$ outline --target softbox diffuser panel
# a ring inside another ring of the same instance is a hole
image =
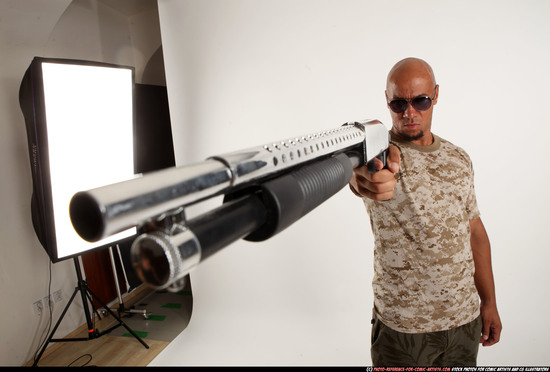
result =
[[[134,178],[134,68],[95,62],[35,57],[25,75],[20,88],[20,103],[26,124],[33,183],[32,208],[33,225],[39,239],[53,262],[59,261],[98,248],[112,245],[135,234],[134,228],[94,243],[84,241],[73,229],[69,215],[69,201],[76,192]]]

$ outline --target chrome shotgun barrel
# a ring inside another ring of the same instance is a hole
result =
[[[305,164],[342,153],[352,152],[361,159],[357,165],[367,164],[387,150],[389,143],[387,130],[383,124],[375,120],[358,122],[350,122],[334,129],[297,137],[222,155],[210,157],[203,162],[157,171],[118,183],[76,193],[71,200],[69,210],[72,224],[78,234],[87,241],[96,241],[134,226],[142,226],[152,221],[158,221],[177,210],[217,195],[225,194],[251,183],[258,183],[277,176]]]
[[[85,240],[94,242],[134,226],[140,226],[150,221],[162,219],[164,214],[169,213],[175,209],[209,197],[216,194],[229,187],[232,183],[232,176],[226,165],[216,160],[211,159],[203,162],[182,167],[174,167],[154,172],[125,181],[77,193],[71,199],[69,210],[72,224],[78,234]]]

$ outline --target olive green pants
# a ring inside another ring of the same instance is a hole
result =
[[[450,330],[429,333],[411,334],[398,332],[385,325],[375,316],[373,320],[371,339],[371,354],[373,366],[476,366],[482,325],[481,316],[470,323]]]

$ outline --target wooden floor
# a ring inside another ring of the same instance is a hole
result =
[[[143,340],[150,348],[146,348],[136,337],[117,337],[106,334],[99,337],[84,341],[52,342],[38,361],[37,366],[146,366],[170,343],[166,341]],[[138,288],[124,299],[125,305],[131,306],[151,292],[146,288]],[[119,323],[113,316],[105,316],[94,324],[98,329],[105,330]],[[84,324],[65,338],[87,338],[87,325]],[[30,366],[34,365],[34,360],[30,360],[25,366]]]

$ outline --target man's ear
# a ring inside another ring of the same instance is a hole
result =
[[[433,105],[435,105],[436,104],[438,100],[439,90],[439,86],[440,85],[436,84],[435,91],[435,93],[433,101]]]

